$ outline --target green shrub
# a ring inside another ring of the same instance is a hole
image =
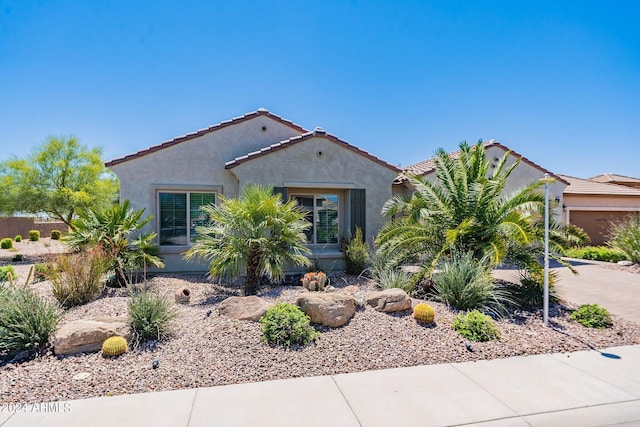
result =
[[[61,231],[57,230],[51,230],[51,239],[54,240],[59,240],[61,236]]]
[[[614,223],[609,230],[609,241],[606,243],[613,249],[619,251],[625,254],[628,259],[635,263],[640,263],[640,214],[636,214],[628,217],[623,221],[619,223]]]
[[[476,310],[473,310],[465,314],[459,314],[454,318],[453,325],[453,329],[462,336],[470,340],[482,342],[500,338],[500,333],[491,317]]]
[[[310,319],[299,307],[285,303],[277,303],[265,312],[267,313],[260,319],[263,336],[263,339],[266,343],[274,345],[282,345],[288,347],[292,345],[305,345],[313,341],[319,334],[310,324]]]
[[[40,237],[40,231],[36,230],[30,230],[29,233],[29,240],[32,241],[39,241]]]
[[[350,275],[360,275],[365,269],[369,261],[369,249],[368,245],[364,240],[360,227],[356,227],[355,235],[351,239],[346,248],[344,253],[345,269],[346,273]]]
[[[35,283],[44,281],[49,280],[52,275],[56,267],[55,263],[48,262],[46,263],[38,263],[34,264],[34,271],[33,282]]]
[[[507,292],[495,284],[492,279],[490,262],[486,259],[477,259],[470,253],[454,254],[440,263],[438,269],[432,274],[433,288],[439,301],[460,310],[483,309],[499,315],[505,312],[505,303],[512,303]]]
[[[0,242],[0,248],[3,249],[9,249],[13,248],[13,243],[12,239],[8,238],[3,238]]]
[[[511,299],[515,302],[518,307],[531,309],[534,308],[541,308],[543,304],[544,294],[544,275],[542,271],[533,271],[523,270],[520,274],[520,283],[506,289],[511,293]],[[557,273],[554,271],[549,271],[549,303],[556,303],[560,300],[554,285],[557,279]]]
[[[16,235],[14,239],[15,242],[21,242],[22,240],[22,236],[20,235]]]
[[[401,270],[402,269],[396,267],[385,270],[378,273],[375,279],[377,286],[381,289],[399,288],[410,294],[413,290],[414,285],[412,281],[412,274]]]
[[[159,295],[148,290],[143,290],[134,292],[128,304],[129,319],[134,331],[136,341],[159,340],[170,334],[170,323],[177,315],[176,311],[169,300]]]
[[[66,255],[59,257],[56,264],[57,268],[48,271],[52,286],[52,291],[53,295],[63,307],[68,308],[88,303],[96,297],[102,289],[103,277],[109,266],[111,260],[100,252],[94,250],[70,255]]]
[[[572,248],[566,251],[566,256],[573,258],[593,260],[616,263],[619,261],[626,260],[627,256],[623,252],[604,246],[586,246],[588,247],[576,248]]]
[[[0,353],[12,353],[27,350],[34,350],[39,349],[46,345],[60,320],[61,313],[59,308],[25,286],[7,286],[0,289]]]
[[[1,267],[0,268],[0,283],[5,282],[10,282],[16,279],[17,276],[14,267],[10,265],[7,266]]]
[[[571,319],[576,321],[589,328],[599,328],[599,329],[611,327],[613,324],[610,314],[606,309],[595,304],[586,304],[581,306],[571,314]]]

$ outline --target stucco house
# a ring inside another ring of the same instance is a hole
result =
[[[630,214],[640,212],[640,188],[636,188],[633,184],[640,181],[633,178],[610,174],[605,174],[589,179],[584,179],[562,175],[560,176],[571,184],[564,191],[564,200],[563,219],[564,223],[571,223],[584,229],[591,239],[591,244],[596,245],[605,244],[611,223],[620,221]],[[620,182],[621,177],[626,184]],[[615,184],[611,182],[619,182]]]
[[[513,192],[541,178],[546,174],[554,178],[555,182],[549,184],[549,200],[555,200],[557,207],[552,212],[559,221],[562,217],[561,207],[563,204],[564,190],[570,183],[561,176],[553,173],[495,140],[489,140],[482,144],[486,154],[486,158],[492,162],[492,168],[506,153],[510,153],[506,165],[510,166],[519,160],[518,164],[510,176],[505,189],[505,193]],[[430,180],[436,180],[435,162],[432,158],[406,167],[403,172],[406,175],[422,176]],[[400,175],[394,182],[394,193],[410,193],[412,190],[404,175]],[[459,151],[454,151],[448,155],[456,159],[459,155]]]
[[[295,199],[306,210],[313,225],[307,236],[314,258],[329,267],[342,268],[343,256],[339,250],[340,238],[348,238],[359,225],[369,242],[385,221],[381,214],[382,205],[391,197],[393,181],[401,171],[396,167],[353,145],[319,128],[310,131],[264,109],[258,110],[173,139],[124,157],[109,161],[105,165],[120,178],[120,199],[129,199],[135,209],[143,208],[154,217],[147,230],[157,232],[160,251],[166,265],[165,271],[205,271],[206,264],[185,263],[182,254],[196,241],[196,227],[205,221],[199,206],[218,202],[220,196],[235,197],[244,186],[251,183],[270,185],[285,197]]]

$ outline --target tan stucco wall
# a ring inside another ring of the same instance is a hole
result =
[[[617,208],[632,208],[640,210],[640,197],[609,195],[597,195],[575,194],[565,194],[564,199],[564,203],[567,208],[588,207]]]
[[[296,192],[304,192],[298,188],[331,188],[346,189],[353,188],[366,190],[366,237],[369,242],[386,220],[381,214],[382,205],[391,197],[393,179],[397,176],[396,172],[321,136],[317,136],[283,149],[238,165],[230,170],[238,179],[241,187],[250,183],[254,183],[297,188]],[[350,214],[345,210],[345,217]],[[317,155],[322,151],[322,156]],[[291,183],[299,183],[299,186]]]
[[[238,183],[236,178],[224,168],[225,163],[238,157],[300,134],[300,132],[266,116],[258,116],[251,119],[172,146],[110,167],[120,180],[120,196],[122,200],[129,199],[134,209],[145,208],[147,214],[152,214],[155,219],[146,227],[145,231],[158,230],[157,220],[156,191],[161,189],[188,190],[209,190],[218,191],[228,197],[235,197],[238,193]],[[172,248],[173,254],[163,250],[163,256],[166,266],[166,271],[181,271],[186,269],[178,248]],[[203,263],[201,270],[205,270]],[[261,130],[266,126],[266,131]]]

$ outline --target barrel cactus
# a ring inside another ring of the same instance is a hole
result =
[[[301,281],[304,287],[310,291],[323,291],[325,285],[327,281],[327,275],[323,272],[309,272],[304,275]]]
[[[435,316],[435,312],[433,308],[429,305],[425,303],[420,303],[416,305],[413,311],[413,317],[418,321],[422,323],[433,323]]]
[[[124,353],[128,350],[127,340],[123,337],[119,336],[113,336],[104,341],[102,348],[102,355],[111,357],[114,356],[119,356]]]

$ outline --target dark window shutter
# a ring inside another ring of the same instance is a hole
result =
[[[283,203],[286,203],[288,200],[288,189],[285,187],[273,187],[273,193],[276,194],[280,194],[282,199]]]
[[[350,192],[350,228],[351,236],[355,235],[356,227],[360,228],[366,241],[366,198],[365,189],[352,189]]]

